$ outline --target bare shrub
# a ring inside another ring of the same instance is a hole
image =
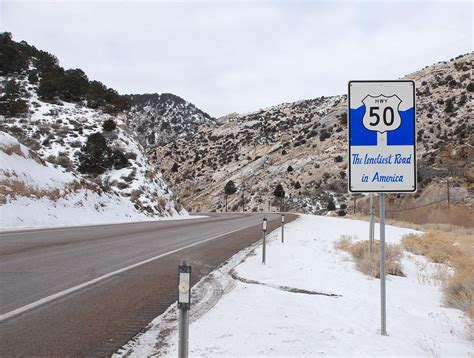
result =
[[[134,201],[138,201],[139,197],[141,196],[142,192],[141,190],[136,189],[131,192],[131,200]]]
[[[165,209],[166,205],[167,202],[165,197],[160,197],[158,200],[158,202],[163,209],[164,207]]]
[[[421,235],[407,234],[402,239],[402,244],[407,250],[416,254],[425,256],[434,262],[450,265],[454,270],[454,275],[446,275],[441,278],[443,286],[444,300],[447,305],[465,311],[470,318],[474,320],[474,259],[474,234],[468,230],[464,229],[457,230],[452,228],[450,231],[445,231],[435,230]]]
[[[357,269],[362,272],[372,277],[380,278],[380,258],[378,254],[379,248],[379,241],[374,241],[372,248],[372,252],[369,256],[369,244],[368,240],[352,242],[352,237],[344,235],[336,242],[336,248],[350,253],[355,260]],[[398,276],[404,276],[401,266],[400,260],[403,253],[402,247],[400,245],[392,244],[387,244],[385,252],[385,260],[386,274]]]

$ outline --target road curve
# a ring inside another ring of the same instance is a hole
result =
[[[0,234],[0,357],[23,356],[109,356],[147,325],[154,318],[176,300],[177,266],[181,259],[188,259],[193,266],[193,283],[198,280],[238,251],[259,239],[261,231],[261,221],[265,215],[269,220],[269,229],[276,228],[280,222],[280,214],[212,214],[212,217],[188,220],[136,223],[6,232]]]

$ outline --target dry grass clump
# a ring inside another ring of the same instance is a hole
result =
[[[20,144],[12,144],[14,145],[9,145],[1,147],[0,150],[9,155],[15,154],[24,158],[27,158],[24,153],[22,149]],[[36,162],[41,165],[44,165],[44,161],[39,157],[37,153],[33,152],[34,151],[27,150],[28,155]]]
[[[357,269],[362,272],[372,277],[380,278],[380,259],[379,250],[380,246],[378,241],[373,242],[372,252],[369,256],[368,248],[369,244],[368,240],[354,242],[350,236],[343,235],[336,243],[336,248],[350,253],[355,260]],[[387,274],[399,276],[404,276],[400,262],[403,252],[401,245],[387,244],[385,252],[385,265]]]
[[[33,186],[28,185],[21,181],[12,179],[0,179],[0,204],[6,204],[8,196],[13,199],[20,197],[36,198],[38,199],[43,198],[47,198],[50,200],[55,202],[61,198],[65,197],[69,194],[78,192],[83,189],[95,192],[100,194],[100,189],[96,184],[81,180],[81,182],[77,181],[70,182],[63,188],[57,188],[49,190],[43,189]]]
[[[15,154],[22,157],[26,157],[25,156],[21,148],[21,145],[19,144],[15,144],[7,146],[6,146],[2,148],[2,151],[9,155]]]
[[[474,318],[474,233],[463,230],[453,230],[449,232],[443,231],[431,231],[422,235],[409,234],[402,237],[402,244],[407,250],[416,254],[425,256],[435,263],[442,263],[450,265],[454,270],[454,274],[446,278],[443,283],[444,298],[447,305],[465,311],[469,317]]]

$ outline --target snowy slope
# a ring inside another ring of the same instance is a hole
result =
[[[101,110],[89,108],[82,102],[74,103],[66,102],[58,99],[52,103],[42,101],[37,94],[38,85],[29,83],[25,76],[17,76],[16,80],[24,89],[26,93],[24,97],[30,110],[28,114],[15,117],[6,117],[0,116],[2,124],[1,130],[7,132],[15,137],[23,144],[36,151],[42,159],[77,174],[77,153],[86,142],[89,135],[101,131],[106,138],[110,148],[119,150],[124,153],[128,160],[128,166],[119,170],[112,168],[93,180],[104,190],[116,193],[128,198],[136,208],[150,217],[170,217],[178,214],[187,215],[186,211],[176,204],[171,191],[163,180],[158,166],[151,165],[144,149],[136,138],[134,132],[126,126],[127,118],[123,113],[115,116],[106,113]],[[117,124],[117,128],[109,133],[102,130],[102,123],[112,118]],[[0,82],[5,82],[6,78],[0,76]]]
[[[127,97],[131,103],[131,108],[126,112],[128,119],[128,126],[135,131],[141,139],[143,145],[151,147],[171,142],[179,138],[190,139],[197,131],[200,124],[207,123],[213,123],[215,119],[199,109],[191,103],[186,101],[178,96],[168,93],[156,94],[141,94],[128,95]]]
[[[440,357],[451,356],[468,357],[473,355],[472,342],[468,341],[469,321],[460,310],[443,307],[440,288],[431,280],[426,280],[426,261],[423,257],[405,254],[402,263],[406,277],[387,276],[387,336],[380,336],[379,280],[368,277],[355,269],[355,264],[348,254],[334,248],[334,244],[341,235],[350,235],[365,239],[368,232],[367,222],[327,217],[303,216],[286,226],[285,243],[281,243],[279,229],[269,235],[266,266],[261,264],[261,244],[240,253],[193,288],[193,300],[191,313],[190,338],[190,357],[251,357],[274,356],[300,357],[329,356],[425,356]],[[158,356],[173,357],[177,355],[176,310],[174,306],[152,322],[147,332],[139,337],[119,354],[126,354],[127,348],[131,357]],[[397,243],[402,235],[413,231],[387,225],[387,242]],[[222,298],[217,302],[207,301],[212,290],[223,292]],[[156,337],[166,329],[172,330],[166,339]],[[305,293],[288,292],[288,287],[309,292]]]
[[[149,216],[136,209],[129,199],[115,193],[106,193],[96,184],[86,180],[73,173],[42,160],[38,154],[22,145],[13,137],[0,131],[0,228],[5,229],[59,225],[80,225],[132,221],[150,220]]]

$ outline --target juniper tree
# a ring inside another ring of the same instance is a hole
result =
[[[86,144],[82,146],[78,156],[78,171],[84,174],[94,174],[96,175],[104,173],[107,169],[113,165],[113,153],[107,144],[106,140],[101,133],[92,133],[87,139]]]
[[[226,184],[224,188],[225,198],[225,208],[227,213],[227,204],[228,196],[233,194],[236,193],[237,189],[234,182],[231,180],[229,180]]]
[[[273,193],[276,198],[280,199],[280,212],[282,209],[283,200],[285,196],[285,192],[282,185],[279,183],[276,187]]]

